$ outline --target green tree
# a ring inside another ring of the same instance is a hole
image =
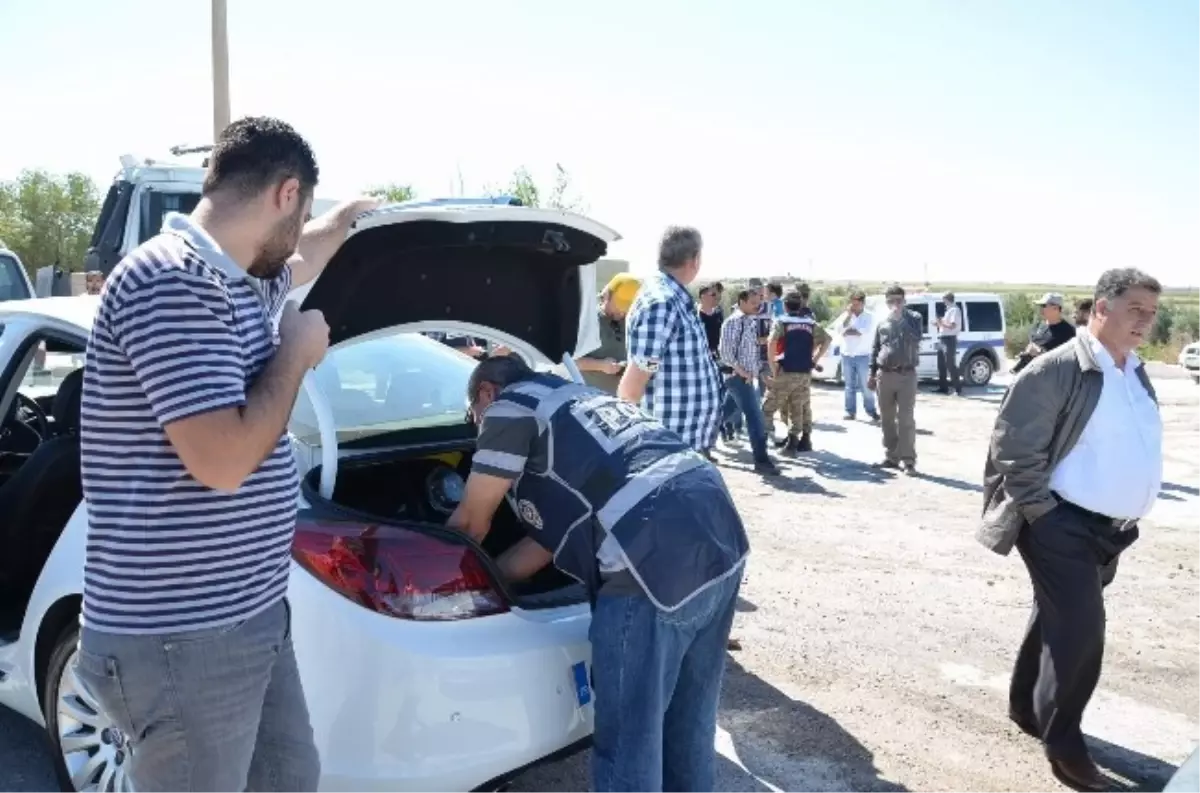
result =
[[[561,164],[556,164],[554,184],[545,192],[536,182],[526,167],[522,166],[515,170],[507,185],[499,189],[492,187],[485,190],[488,196],[507,195],[517,198],[526,207],[545,207],[567,211],[578,212],[584,210],[584,205],[579,196],[573,192],[571,176]]]
[[[398,203],[411,200],[417,196],[411,184],[393,183],[378,185],[367,190],[367,195],[383,199],[389,203]]]
[[[32,277],[37,268],[56,263],[68,270],[81,270],[100,207],[100,195],[94,182],[86,175],[75,172],[59,175],[42,170],[25,170],[15,180],[0,182],[0,239],[22,259]]]

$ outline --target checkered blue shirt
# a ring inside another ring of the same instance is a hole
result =
[[[720,374],[709,350],[705,332],[692,298],[685,288],[669,275],[660,271],[644,280],[627,317],[626,340],[629,361],[651,374],[641,406],[694,448],[702,451],[714,445],[720,414],[722,395]]]

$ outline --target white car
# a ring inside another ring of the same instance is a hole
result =
[[[331,790],[465,790],[499,786],[527,766],[586,747],[593,728],[590,682],[589,608],[580,586],[551,567],[520,587],[503,583],[492,559],[524,535],[514,512],[503,506],[482,546],[443,526],[460,496],[473,449],[474,429],[466,420],[466,385],[474,361],[416,331],[449,329],[495,339],[536,364],[547,364],[596,347],[595,262],[618,235],[597,222],[561,212],[500,205],[389,207],[365,215],[303,302],[323,310],[331,328],[331,352],[306,382],[289,428],[303,479],[290,585],[294,643],[322,764],[321,788]],[[0,592],[0,703],[45,726],[56,748],[62,782],[77,789],[127,789],[124,741],[71,672],[78,638],[87,514],[81,499],[78,430],[82,373],[75,355],[85,347],[98,299],[84,296],[0,303]],[[35,348],[46,343],[50,377],[29,370]]]
[[[1193,343],[1184,347],[1179,356],[1178,360],[1178,364],[1188,372],[1195,382],[1200,383],[1200,343]]]
[[[1007,364],[1004,350],[1006,325],[1002,299],[996,293],[964,293],[955,295],[964,325],[959,334],[957,357],[964,386],[986,386],[995,374],[1003,371]],[[921,315],[926,329],[920,347],[919,377],[924,380],[937,379],[937,337],[931,317],[939,318],[944,314],[945,304],[940,294],[918,293],[907,296],[907,307]],[[846,316],[844,311],[825,328],[834,339],[820,363],[823,371],[813,373],[816,378],[842,381],[841,358],[842,339],[841,328]],[[885,297],[880,294],[867,296],[865,309],[876,322],[888,314]]]
[[[27,299],[34,297],[34,289],[23,265],[15,253],[6,249],[0,242],[0,302]]]

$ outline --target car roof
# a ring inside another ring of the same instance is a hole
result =
[[[37,298],[0,302],[0,323],[7,322],[15,318],[29,318],[44,324],[64,324],[79,330],[85,335],[90,333],[100,302],[99,296],[90,295]]]

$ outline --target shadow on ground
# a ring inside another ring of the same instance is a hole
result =
[[[746,782],[746,786],[718,788],[762,791],[774,789],[827,791],[842,790],[871,791],[904,791],[905,787],[879,777],[871,751],[834,719],[804,702],[793,699],[743,668],[731,654],[727,661],[719,726],[728,733],[735,759],[719,754],[718,780],[729,785]],[[739,779],[734,771],[745,775]]]
[[[1121,786],[1116,789],[1143,791],[1161,791],[1176,771],[1176,767],[1157,758],[1090,736],[1086,736],[1086,742],[1096,763],[1103,769],[1111,772],[1129,783]]]

